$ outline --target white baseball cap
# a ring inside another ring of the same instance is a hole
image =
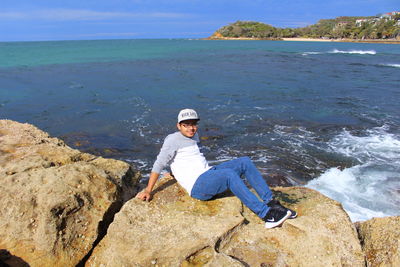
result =
[[[184,109],[180,111],[178,115],[178,123],[179,123],[186,120],[200,120],[200,119],[196,111],[192,109]]]

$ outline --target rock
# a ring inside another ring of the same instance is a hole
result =
[[[120,161],[98,157],[72,149],[56,138],[52,138],[46,133],[29,124],[23,124],[7,120],[0,120],[0,236],[0,251],[4,254],[33,266],[76,266],[91,250],[95,242],[103,233],[113,217],[114,213],[118,211],[124,202],[136,193],[134,187],[139,177],[139,173],[132,170],[128,164]]]
[[[224,246],[221,251],[252,266],[364,266],[364,258],[355,228],[340,204],[311,189],[299,187],[280,187],[275,189],[274,195],[287,207],[295,209],[298,213],[298,218],[286,220],[280,228],[266,230],[258,218],[245,207],[244,214],[249,223],[234,235],[229,243]]]
[[[366,257],[367,266],[400,266],[400,219],[399,215],[394,217],[376,218],[363,222],[357,223],[357,227],[362,246]]]
[[[106,236],[95,249],[87,265],[94,266],[257,266],[364,266],[364,258],[355,228],[340,204],[311,189],[298,187],[288,188],[276,188],[275,195],[284,203],[298,211],[299,217],[285,222],[281,228],[266,229],[263,222],[255,214],[243,207],[235,196],[227,196],[204,202],[190,198],[172,179],[158,182],[154,199],[149,203],[134,199],[126,203],[111,225]]]
[[[189,197],[181,187],[172,179],[161,179],[156,186],[154,198],[150,203],[135,199],[128,201],[116,216],[105,237],[96,247],[86,266],[180,266],[192,266],[196,263],[198,267],[211,262],[218,264],[212,266],[233,266],[239,264],[228,256],[218,254],[218,249],[229,237],[235,231],[246,221],[241,215],[242,205],[236,197],[224,197],[209,201],[199,201]]]
[[[358,233],[340,204],[311,189],[300,187],[274,187],[274,194],[282,203],[298,212],[298,218],[285,221],[281,227],[266,230],[263,222],[234,196],[225,194],[209,201],[200,201],[190,198],[172,177],[158,181],[152,202],[145,202],[132,198],[135,194],[140,174],[124,162],[98,157],[72,149],[56,138],[52,138],[46,133],[29,124],[23,124],[7,120],[0,121],[0,266],[133,266],[365,266],[365,257],[369,266],[399,266],[400,217],[379,218],[356,224]],[[362,242],[364,254],[358,236]]]

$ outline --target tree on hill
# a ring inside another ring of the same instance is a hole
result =
[[[276,33],[277,29],[270,25],[258,22],[248,21],[237,21],[221,28],[216,31],[225,37],[237,37],[260,38],[267,38],[276,37]]]
[[[340,38],[363,39],[393,38],[400,37],[400,14],[395,14],[389,18],[373,17],[340,17],[333,19],[322,19],[316,24],[301,28],[277,28],[267,24],[251,21],[238,21],[218,29],[216,33],[218,36],[234,38],[242,37],[253,38],[270,38],[293,37],[320,38]]]

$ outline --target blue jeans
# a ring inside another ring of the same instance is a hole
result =
[[[191,196],[200,200],[208,200],[217,194],[224,192],[228,189],[241,200],[244,205],[245,205],[261,218],[264,218],[269,210],[267,204],[273,197],[271,190],[252,161],[247,157],[242,157],[221,164],[213,167],[199,176],[192,189]],[[247,187],[241,177],[243,174],[249,183],[255,190],[262,200],[261,202]]]

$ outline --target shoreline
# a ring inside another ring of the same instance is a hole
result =
[[[332,42],[335,41],[330,39],[316,38],[309,38],[297,37],[293,37],[291,38],[282,38],[282,41],[292,41],[309,42]]]
[[[337,42],[360,43],[365,43],[386,44],[400,44],[400,39],[367,39],[363,40],[359,39],[335,39],[313,38],[296,37],[286,38],[262,38],[240,37],[236,37],[238,38],[230,37],[210,37],[206,38],[199,39],[201,40],[245,40],[258,41],[262,40],[273,41],[278,41],[301,42]]]
[[[201,38],[198,40],[248,40],[255,41],[260,40],[277,41],[281,41],[284,39],[280,38],[262,38],[244,37],[209,37],[205,38]]]
[[[360,43],[369,43],[388,44],[400,44],[400,40],[398,39],[363,39],[365,40],[359,39],[334,39],[314,38],[313,38],[291,37],[293,38],[282,38],[283,41],[301,41],[305,42],[309,41],[312,42],[341,42]]]

